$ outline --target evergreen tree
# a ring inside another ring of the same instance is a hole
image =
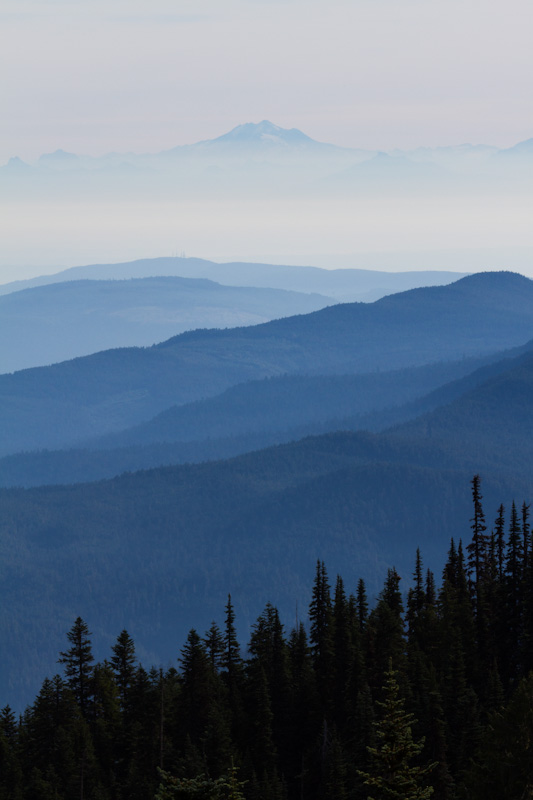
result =
[[[83,716],[87,715],[88,706],[91,693],[91,680],[93,671],[92,662],[94,661],[88,626],[79,616],[66,636],[72,646],[66,651],[61,653],[57,662],[66,665],[64,670],[68,685],[72,690]]]
[[[219,627],[215,621],[213,621],[203,640],[213,672],[218,675],[223,668],[225,649],[225,641]]]
[[[244,800],[243,788],[245,783],[237,779],[237,770],[232,763],[230,770],[227,774],[216,779],[203,775],[192,778],[178,778],[163,770],[159,770],[160,782],[155,800]]]
[[[311,651],[315,673],[317,677],[317,683],[322,705],[322,714],[329,714],[332,706],[331,688],[329,679],[333,672],[334,651],[333,636],[333,618],[330,589],[326,570],[324,562],[317,561],[316,571],[309,611]]]
[[[517,662],[520,646],[522,615],[521,603],[523,594],[523,556],[521,526],[517,509],[513,500],[511,511],[505,566],[504,587],[503,591],[505,608],[505,646],[502,653],[502,675],[505,685],[511,684],[517,676]]]
[[[300,623],[291,633],[288,646],[291,681],[290,706],[288,733],[291,763],[288,774],[294,777],[288,787],[292,797],[312,796],[315,764],[309,763],[309,754],[316,735],[316,731],[321,719],[320,706],[316,683],[316,676],[313,669],[307,635],[304,625]]]
[[[272,732],[275,748],[282,756],[282,762],[291,757],[289,751],[291,746],[289,721],[291,680],[289,665],[288,649],[284,637],[283,626],[280,620],[278,611],[272,604],[268,603],[264,611],[260,616],[254,626],[249,646],[251,657],[249,661],[249,668],[254,661],[261,666],[266,678],[269,698],[272,714]]]
[[[505,519],[504,514],[505,510],[503,505],[500,505],[498,511],[498,516],[495,522],[494,532],[495,540],[495,546],[497,558],[498,572],[498,578],[501,584],[504,578],[505,550]]]
[[[235,623],[235,613],[229,593],[225,610],[224,643],[224,652],[221,662],[222,670],[221,675],[228,692],[228,701],[232,738],[241,743],[244,733],[244,713],[243,702],[244,680],[244,667],[236,632]]]
[[[111,665],[113,669],[117,686],[119,690],[122,709],[126,709],[128,693],[134,680],[136,665],[135,646],[133,640],[125,629],[119,635],[115,644],[112,649]]]
[[[124,800],[144,800],[153,796],[157,783],[156,768],[161,765],[165,751],[164,720],[162,716],[166,706],[163,702],[165,695],[163,689],[164,680],[159,673],[149,675],[142,666],[137,666],[130,691],[130,706],[129,725],[125,732],[127,736],[127,749],[125,769],[125,781],[122,793]]]
[[[413,764],[419,757],[424,747],[424,741],[415,742],[412,737],[413,715],[406,712],[404,708],[405,701],[399,696],[399,686],[390,659],[383,690],[383,701],[377,703],[382,710],[382,716],[375,724],[376,746],[369,748],[370,760],[369,771],[360,774],[369,790],[368,800],[428,800],[433,793],[433,788],[427,785],[427,780],[431,771],[436,767],[435,763],[424,766]]]
[[[252,660],[248,667],[248,677],[246,691],[246,708],[248,712],[247,747],[248,763],[253,765],[254,770],[261,779],[274,773],[276,768],[276,750],[274,742],[272,725],[273,717],[268,687],[268,681],[263,667],[258,660]]]
[[[365,584],[364,580],[362,578],[358,580],[356,602],[357,614],[361,633],[364,631],[368,617],[368,602]]]
[[[530,540],[530,526],[529,522],[530,506],[523,501],[522,508],[522,544],[523,554],[522,558],[523,564],[523,569],[524,573],[527,571],[528,567]]]
[[[325,755],[323,769],[323,773],[322,790],[321,794],[324,800],[344,800],[348,797],[347,784],[347,770],[346,757],[339,738],[334,728],[333,730],[328,732],[327,742],[325,744]]]
[[[384,587],[379,596],[377,605],[370,614],[366,629],[367,652],[366,656],[367,662],[366,666],[369,684],[373,692],[380,694],[384,676],[391,658],[398,667],[404,684],[406,671],[403,611],[403,602],[399,588],[400,578],[395,568],[389,568]]]
[[[480,490],[480,486],[481,480],[479,475],[475,475],[471,483],[474,508],[474,515],[471,520],[472,538],[467,547],[468,559],[468,571],[470,576],[474,575],[474,593],[477,598],[479,591],[479,587],[483,577],[487,562],[488,542],[486,531],[485,517],[482,506],[482,496]]]
[[[533,672],[528,677],[521,680],[507,707],[494,712],[491,716],[473,766],[469,772],[466,781],[470,797],[474,800],[526,800],[533,797]]]
[[[18,727],[15,716],[10,706],[5,706],[0,712],[0,797],[10,800],[23,800],[23,776],[20,761],[18,735]]]
[[[229,593],[226,609],[224,640],[224,645],[225,651],[223,660],[223,664],[227,677],[230,686],[237,682],[240,676],[242,669],[242,660],[235,627],[235,614],[231,599],[231,595]]]
[[[349,605],[345,593],[342,578],[337,575],[333,611],[334,649],[333,672],[334,687],[333,694],[333,717],[338,729],[342,730],[345,724],[347,710],[346,706],[348,683],[352,674],[356,669],[354,664],[355,660],[355,648],[354,633]],[[357,681],[357,675],[354,674],[354,681]]]
[[[182,737],[189,736],[193,744],[197,745],[204,734],[208,724],[210,712],[214,697],[214,678],[204,645],[196,631],[192,629],[189,633],[179,659],[181,666],[182,689],[180,694],[178,716]]]

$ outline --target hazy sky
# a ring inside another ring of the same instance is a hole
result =
[[[28,161],[59,148],[91,156],[113,151],[153,152],[221,135],[241,123],[268,119],[284,128],[297,127],[316,139],[354,147],[389,149],[471,142],[506,146],[533,137],[533,0],[77,0],[0,0],[0,165],[14,155]],[[366,266],[365,257],[352,260],[346,254],[454,250],[455,254],[418,258],[417,266],[455,269],[515,267],[533,274],[532,196],[469,199],[463,196],[411,205],[402,198],[386,202],[369,199],[332,205],[248,202],[240,205],[178,202],[161,205],[144,196],[113,206],[105,196],[85,205],[81,198],[62,204],[50,199],[36,204],[22,196],[7,198],[0,207],[0,280],[4,281],[78,264],[181,253],[206,257],[293,260],[316,258],[323,266]],[[411,257],[393,263],[383,261],[384,268],[407,268]]]
[[[533,50],[531,43],[533,4],[526,0],[223,0],[2,0],[0,15],[1,113],[0,164],[15,154],[29,161],[44,152],[61,148],[80,153],[99,154],[114,150],[153,151],[220,135],[239,123],[267,118],[284,127],[298,127],[317,139],[350,146],[385,148],[473,142],[508,145],[533,136]]]

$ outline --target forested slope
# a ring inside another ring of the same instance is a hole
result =
[[[208,280],[173,277],[155,277],[129,280],[71,280],[0,295],[0,315],[3,335],[0,344],[0,374],[42,365],[46,365],[116,347],[148,346],[185,331],[198,328],[223,328],[261,323],[275,318],[313,311],[336,302],[324,296],[264,288],[227,287]]]
[[[198,331],[186,333],[151,348],[112,350],[56,365],[0,376],[0,411],[5,422],[0,438],[0,455],[40,447],[65,447],[94,436],[122,429],[148,419],[168,407],[219,393],[228,387],[247,380],[286,373],[341,374],[394,369],[471,356],[478,356],[520,345],[531,339],[533,327],[533,281],[511,273],[486,273],[468,277],[448,286],[417,289],[382,299],[372,304],[341,304],[314,313],[270,322],[262,325],[223,331]]]
[[[148,666],[129,631],[122,627],[96,662],[89,622],[77,616],[58,655],[57,674],[50,674],[19,721],[8,704],[0,711],[0,794],[5,798],[69,800],[79,794],[91,800],[287,800],[367,800],[369,796],[448,800],[524,800],[530,787],[533,692],[533,549],[528,505],[500,506],[494,527],[487,525],[479,476],[473,476],[470,528],[464,543],[450,540],[441,581],[418,548],[404,577],[390,567],[377,598],[369,594],[363,578],[346,581],[318,560],[305,584],[305,602],[292,624],[284,625],[276,604],[267,601],[245,633],[249,648],[244,652],[232,597],[225,597],[209,627],[198,627],[198,615],[188,617],[188,633],[173,643],[168,667]]]
[[[240,384],[215,397],[167,410],[146,423],[123,432],[87,441],[85,449],[76,449],[19,453],[0,459],[0,486],[33,486],[58,483],[75,483],[113,477],[123,472],[181,463],[222,459],[309,436],[340,430],[363,430],[380,431],[444,405],[501,373],[507,372],[524,361],[519,354],[530,354],[531,343],[522,347],[485,357],[390,372],[347,376],[285,376]],[[411,402],[401,402],[418,395],[441,383],[445,385]],[[492,416],[505,415],[505,409],[497,408]],[[455,439],[451,431],[446,438],[451,445]]]
[[[138,641],[141,652],[161,661],[169,657],[169,643],[184,635],[185,618],[194,613],[200,625],[207,626],[228,591],[232,593],[242,624],[248,624],[275,592],[284,619],[292,619],[316,557],[324,558],[336,572],[342,570],[350,582],[359,574],[369,580],[370,589],[376,587],[393,561],[401,573],[409,568],[409,551],[418,544],[437,563],[441,563],[449,535],[463,536],[461,520],[468,514],[470,465],[461,469],[445,454],[366,434],[342,434],[322,436],[242,456],[227,462],[151,470],[93,484],[0,492],[0,534],[5,615],[1,633],[6,649],[2,679],[11,697],[24,698],[35,685],[37,665],[52,664],[60,630],[75,610],[94,621],[96,647],[101,647],[117,628],[128,627]],[[509,503],[515,491],[526,497],[530,481],[514,482],[487,476],[484,488],[491,516],[500,498]]]

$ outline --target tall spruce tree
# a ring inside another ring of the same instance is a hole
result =
[[[379,596],[378,603],[369,616],[366,631],[367,652],[366,656],[367,662],[366,666],[369,684],[374,693],[379,696],[390,657],[394,661],[404,683],[406,675],[406,644],[404,638],[403,603],[399,585],[401,580],[395,568],[389,568],[384,587]]]
[[[136,665],[135,646],[133,640],[125,629],[118,635],[116,643],[112,647],[111,665],[114,673],[116,682],[120,695],[121,705],[123,709],[126,707],[128,694],[134,679]]]
[[[333,618],[330,588],[327,573],[324,562],[317,561],[315,578],[309,610],[311,650],[315,672],[317,677],[317,684],[322,703],[322,713],[327,715],[331,712],[332,704],[332,688],[330,684],[330,677],[333,673],[334,653]]]
[[[481,480],[479,475],[476,474],[472,480],[472,494],[474,509],[474,515],[471,521],[472,536],[471,541],[467,546],[468,560],[468,572],[470,577],[473,577],[473,585],[475,596],[479,594],[479,587],[483,577],[487,562],[488,542],[488,537],[486,533],[486,529],[485,517],[482,505],[482,497],[480,489]]]
[[[507,687],[517,676],[517,662],[520,646],[522,619],[522,611],[521,604],[523,593],[523,556],[521,527],[518,511],[513,500],[512,506],[505,564],[504,589],[505,619],[505,647],[503,652],[502,676]]]
[[[424,748],[424,740],[415,742],[411,733],[415,718],[404,710],[405,701],[400,696],[396,672],[392,667],[392,658],[386,673],[383,689],[383,701],[377,702],[383,713],[375,724],[376,747],[369,747],[370,763],[368,772],[361,772],[361,776],[369,790],[368,800],[429,800],[434,790],[427,782],[436,762],[422,766],[413,762],[418,760]]]
[[[73,626],[66,636],[72,647],[61,653],[58,662],[65,665],[64,670],[68,685],[73,692],[83,716],[87,716],[89,701],[92,691],[91,681],[93,670],[92,664],[94,660],[88,626],[79,616],[75,621]]]

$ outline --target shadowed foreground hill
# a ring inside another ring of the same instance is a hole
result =
[[[117,431],[146,420],[166,408],[216,394],[239,382],[285,373],[336,374],[395,369],[470,356],[478,356],[516,346],[530,339],[533,331],[533,281],[512,273],[487,273],[470,276],[448,286],[417,289],[384,298],[372,304],[342,304],[313,313],[279,320],[256,326],[222,331],[196,331],[180,335],[152,348],[113,350],[49,367],[0,376],[0,409],[4,422],[0,442],[0,455],[25,449],[69,446],[89,437]]]

